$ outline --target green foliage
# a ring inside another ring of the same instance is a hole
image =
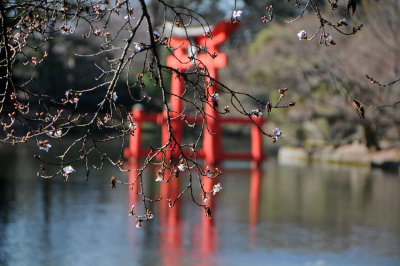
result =
[[[260,50],[270,43],[274,38],[275,37],[277,32],[271,27],[267,27],[258,33],[255,38],[254,42],[250,45],[249,50],[250,55],[254,56],[255,55],[260,52]]]

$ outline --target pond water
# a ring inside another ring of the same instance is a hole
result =
[[[23,149],[18,152],[3,154],[0,163],[0,264],[5,265],[246,265],[400,265],[400,181],[398,173],[374,169],[308,165],[299,166],[279,165],[272,157],[262,166],[259,205],[249,198],[251,169],[247,163],[226,163],[223,168],[225,174],[221,181],[223,189],[217,199],[213,227],[207,227],[202,224],[201,211],[186,196],[180,205],[180,219],[177,227],[170,227],[160,224],[158,207],[155,205],[155,219],[148,223],[144,223],[141,229],[135,229],[135,220],[127,215],[130,206],[127,187],[119,186],[112,191],[107,184],[111,175],[122,176],[118,171],[108,168],[101,172],[93,172],[88,182],[78,173],[74,174],[66,185],[61,178],[45,180],[36,177],[36,166],[29,151]],[[151,181],[156,192],[159,185]],[[144,178],[155,180],[149,175]]]

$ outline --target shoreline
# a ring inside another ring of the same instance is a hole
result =
[[[299,163],[303,162],[305,163],[312,162],[326,164],[348,165],[364,167],[378,167],[388,169],[400,169],[400,143],[387,143],[382,145],[382,149],[377,151],[371,151],[363,144],[355,142],[337,147],[331,145],[307,149],[303,147],[285,146],[281,147],[278,152],[278,161],[282,163]]]

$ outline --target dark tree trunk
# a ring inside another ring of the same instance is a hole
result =
[[[368,149],[373,150],[380,150],[380,148],[377,134],[375,129],[373,125],[370,124],[372,123],[366,122],[365,122],[361,125],[363,126],[365,142]]]

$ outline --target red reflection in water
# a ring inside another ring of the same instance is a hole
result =
[[[211,217],[207,216],[203,208],[201,209],[202,215],[201,225],[195,225],[193,229],[193,235],[194,257],[199,259],[192,264],[196,265],[205,265],[210,266],[215,265],[215,259],[218,252],[218,236],[217,231],[215,225],[215,214],[216,216],[215,207],[218,194],[216,195],[212,195],[212,191],[214,186],[218,183],[219,179],[217,178],[211,178],[203,177],[202,183],[204,191],[209,192],[206,196],[211,198],[205,203],[210,209],[211,213]],[[213,165],[210,162],[209,165]]]
[[[215,259],[218,252],[218,236],[217,231],[215,225],[213,221],[215,218],[207,218],[203,216],[201,225],[196,224],[193,228],[193,244],[194,248],[193,249],[194,257],[198,259],[192,265],[206,266],[210,266],[215,265]],[[211,199],[208,201],[215,201],[215,199]],[[213,203],[209,205],[215,205]]]
[[[255,248],[257,237],[257,228],[259,209],[261,189],[261,183],[262,171],[261,167],[257,164],[253,163],[251,167],[250,185],[249,198],[249,215],[250,237],[250,246]]]
[[[167,183],[162,182],[160,192],[162,199],[159,203],[159,216],[161,225],[160,236],[160,247],[162,264],[168,266],[183,265],[182,259],[188,256],[184,254],[183,245],[183,231],[184,223],[181,217],[181,204],[180,200],[176,201],[173,207],[169,207],[169,202],[173,203],[180,193],[180,189],[179,178],[174,178],[174,172],[170,177],[171,171],[166,168],[164,176],[164,180],[170,179]],[[218,253],[218,233],[215,225],[216,205],[218,194],[209,198],[206,204],[211,208],[212,218],[206,216],[203,208],[198,208],[202,213],[201,224],[195,224],[192,228],[192,251],[194,260],[190,264],[202,266],[212,266],[217,264],[216,260]],[[258,164],[254,163],[251,168],[249,196],[249,220],[250,234],[249,243],[251,247],[255,247],[257,240],[257,229],[261,189],[262,168]],[[129,183],[136,183],[129,187],[128,202],[129,206],[137,203],[139,199],[138,193],[140,190],[140,181],[136,180],[137,176],[136,170],[129,172]],[[212,192],[214,185],[218,183],[218,180],[204,177],[203,184],[204,191]],[[136,161],[132,161],[126,165],[126,169],[137,169],[139,165]],[[131,223],[132,231],[138,230],[134,227],[136,223]],[[212,193],[207,193],[208,198]]]
[[[182,251],[182,231],[183,223],[180,217],[180,200],[176,201],[173,207],[169,207],[169,199],[172,203],[177,198],[180,192],[179,179],[174,177],[174,173],[170,177],[171,171],[166,168],[164,175],[164,180],[170,178],[168,182],[161,184],[161,194],[162,200],[160,203],[161,236],[160,247],[163,265],[181,265]]]

